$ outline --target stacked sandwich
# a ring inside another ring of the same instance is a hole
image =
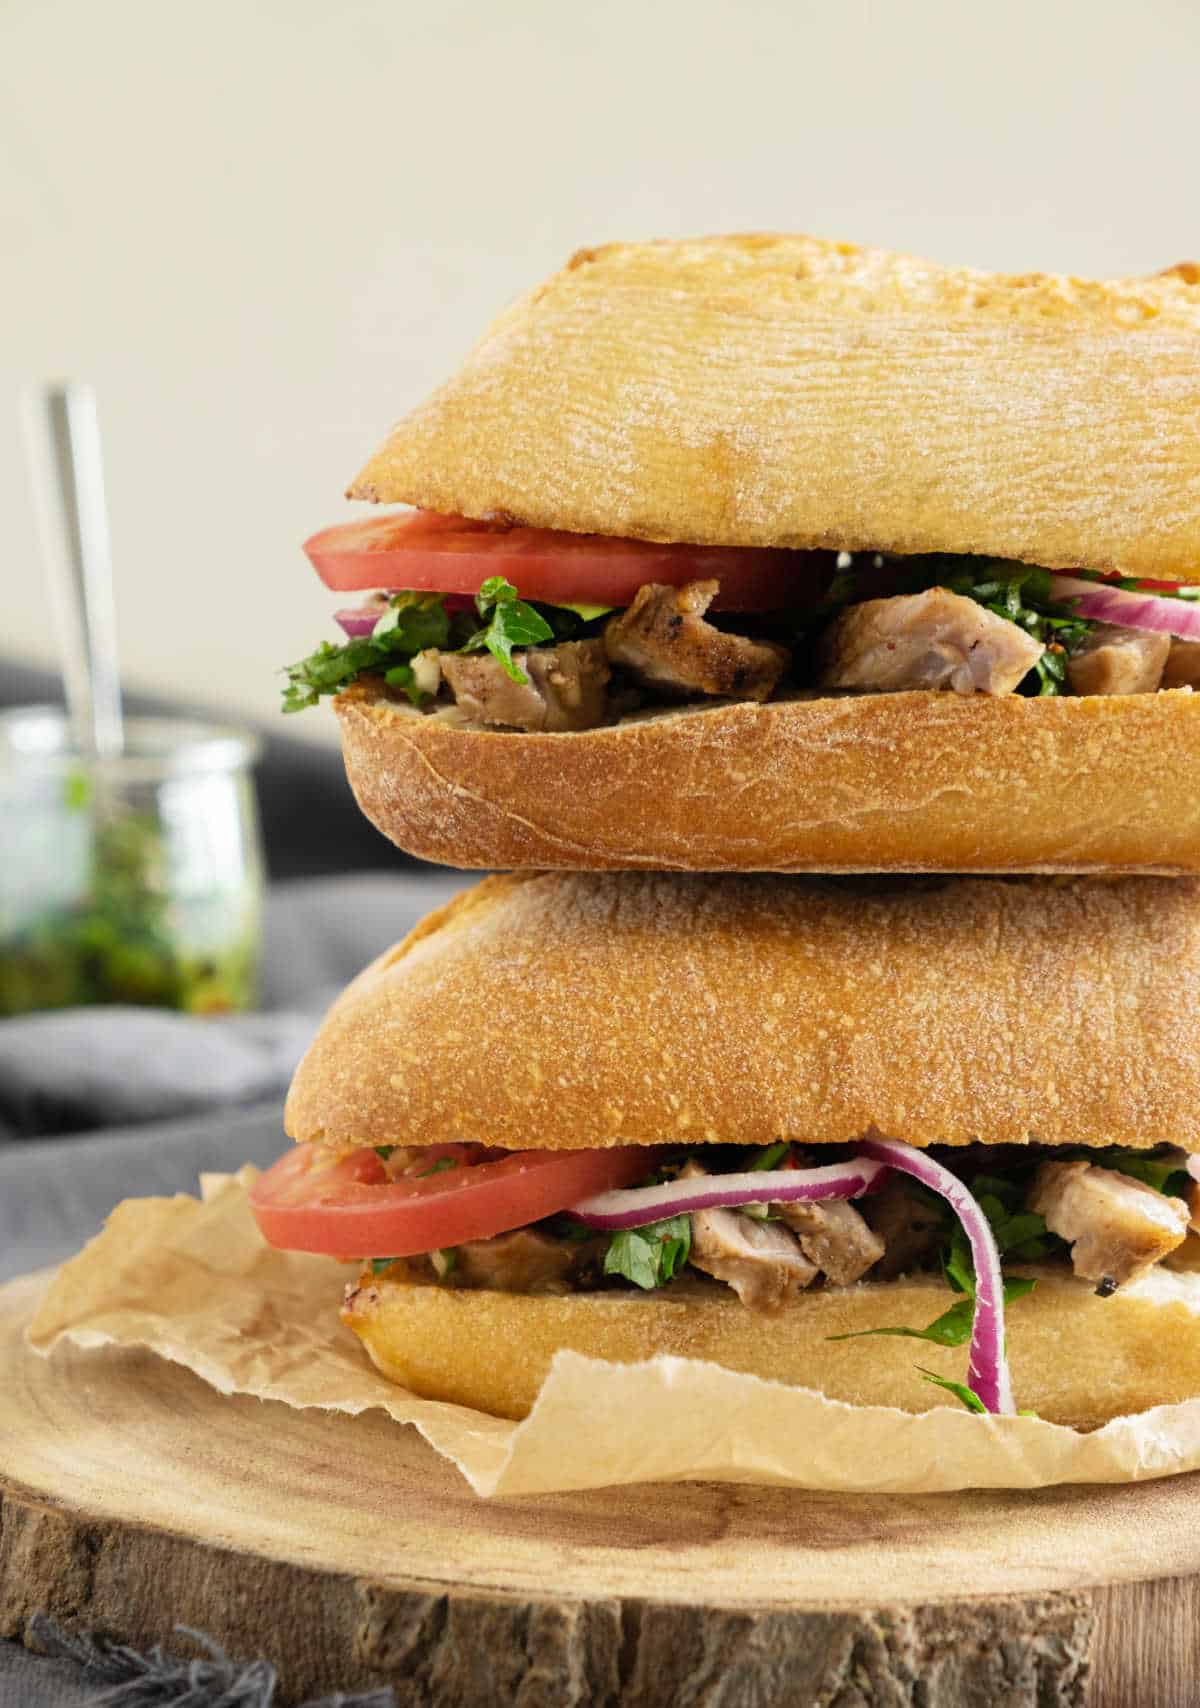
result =
[[[454,379],[393,431],[350,495],[410,507],[319,533],[306,549],[328,587],[366,596],[336,612],[345,637],[290,668],[285,704],[296,710],[334,693],[351,783],[371,820],[408,852],[456,865],[504,868],[425,921],[342,994],[297,1073],[287,1111],[296,1147],[256,1183],[252,1202],[268,1241],[362,1260],[342,1312],[381,1372],[419,1391],[519,1417],[562,1346],[621,1362],[677,1352],[864,1403],[1036,1412],[1081,1427],[1200,1390],[1200,863],[1200,268],[1105,284],[1048,276],[994,277],[807,238],[749,237],[587,251],[497,321]]]

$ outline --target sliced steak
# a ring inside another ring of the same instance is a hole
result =
[[[966,695],[978,691],[994,695],[1010,695],[1042,655],[1042,644],[1012,622],[989,611],[971,599],[940,587],[922,593],[870,600],[848,607],[831,624],[823,640],[818,682],[821,688],[886,692],[913,689],[949,689]]]
[[[639,589],[630,607],[609,620],[603,640],[610,660],[643,684],[679,697],[704,695],[762,701],[772,693],[790,662],[791,652],[781,645],[725,632],[703,619],[720,586],[718,580],[696,581],[681,588],[650,584]]]
[[[440,653],[440,669],[460,708],[475,721],[530,731],[573,731],[591,728],[603,722],[607,711],[606,690],[611,674],[603,642],[598,638],[544,646],[513,654],[513,660],[527,676],[526,683],[514,683],[497,660],[487,653]]]
[[[1170,644],[1170,649],[1160,686],[1165,689],[1188,687],[1200,690],[1200,642],[1173,638]]]
[[[1141,1273],[1179,1246],[1189,1230],[1189,1208],[1183,1199],[1165,1195],[1121,1173],[1079,1160],[1043,1163],[1037,1171],[1027,1198],[1027,1208],[1043,1216],[1049,1229],[1071,1244],[1073,1271],[1082,1278],[1119,1284]]]
[[[1066,671],[1071,690],[1078,695],[1123,695],[1155,692],[1160,686],[1172,647],[1171,638],[1165,635],[1098,623],[1082,647],[1067,661]]]
[[[836,1285],[848,1285],[856,1281],[884,1255],[884,1241],[867,1224],[860,1212],[848,1201],[833,1200],[813,1203],[781,1203],[773,1206],[773,1213],[797,1234],[803,1255]]]

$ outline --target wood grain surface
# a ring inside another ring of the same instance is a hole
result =
[[[1200,1475],[1116,1488],[869,1498],[695,1483],[484,1503],[413,1433],[374,1413],[355,1419],[220,1395],[192,1375],[146,1354],[64,1352],[47,1361],[29,1353],[22,1336],[42,1283],[30,1277],[0,1289],[0,1634],[20,1637],[39,1608],[70,1626],[143,1643],[169,1636],[175,1622],[204,1628],[237,1655],[267,1654],[281,1666],[284,1703],[332,1689],[391,1682],[400,1704],[572,1708],[588,1705],[807,1705],[903,1708],[1177,1708],[1196,1702],[1200,1662]]]

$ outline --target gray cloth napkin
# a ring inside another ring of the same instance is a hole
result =
[[[101,1007],[43,1013],[0,1021],[0,1139],[91,1130],[134,1122],[173,1118],[205,1109],[243,1105],[282,1093],[326,1006],[359,969],[409,930],[419,917],[472,880],[461,873],[422,872],[300,882],[278,887],[268,895],[264,924],[263,1013],[202,1019],[157,1009]]]
[[[113,1006],[39,1014],[5,1022],[0,1030],[0,1139],[76,1132],[142,1120],[157,1119],[263,1099],[283,1090],[314,1029],[319,1014],[307,1011],[201,1020],[161,1010]]]
[[[272,1663],[260,1660],[245,1664],[231,1659],[205,1635],[179,1626],[177,1635],[185,1640],[192,1656],[180,1656],[164,1643],[143,1651],[68,1634],[40,1614],[32,1620],[30,1634],[47,1656],[41,1661],[8,1644],[0,1644],[0,1708],[28,1708],[32,1702],[53,1704],[53,1708],[243,1708],[274,1708],[278,1675]],[[395,1708],[394,1692],[387,1687],[349,1694],[339,1693],[309,1703],[303,1708]]]
[[[244,1109],[203,1114],[169,1122],[148,1122],[80,1137],[52,1138],[0,1146],[0,1281],[62,1261],[98,1232],[109,1212],[122,1197],[195,1193],[200,1172],[233,1172],[246,1161],[265,1168],[287,1147],[278,1096]]]

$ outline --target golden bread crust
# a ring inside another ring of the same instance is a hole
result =
[[[619,1363],[637,1362],[662,1353],[701,1359],[791,1385],[811,1387],[844,1402],[917,1412],[958,1401],[920,1378],[918,1363],[952,1380],[966,1381],[966,1352],[903,1339],[835,1342],[828,1337],[884,1326],[926,1326],[945,1310],[950,1295],[941,1280],[932,1277],[813,1290],[775,1317],[749,1313],[726,1288],[688,1283],[648,1295],[614,1291],[545,1296],[463,1291],[384,1279],[353,1292],[343,1315],[383,1374],[414,1391],[508,1417],[526,1416],[559,1347]],[[1018,1403],[1052,1422],[1090,1430],[1118,1416],[1200,1395],[1200,1276],[1158,1272],[1102,1301],[1087,1284],[1061,1272],[1045,1272],[1034,1292],[1013,1305],[1008,1314],[1008,1346]]]
[[[422,714],[363,683],[336,700],[348,777],[363,812],[390,840],[417,857],[458,867],[813,872],[1200,872],[1200,696],[1185,690],[1142,695],[1034,699],[920,692],[710,705],[631,719],[600,729],[563,735],[498,732]]]
[[[499,317],[453,379],[399,423],[350,486],[350,496],[575,531],[727,545],[997,554],[1053,567],[1088,566],[1138,575],[1200,580],[1200,278],[1187,262],[1153,278],[1098,282],[1053,275],[995,275],[810,237],[778,235],[612,245],[585,252]]]
[[[345,1146],[470,1140],[513,1149],[573,1149],[624,1144],[856,1140],[872,1125],[911,1143],[1200,1144],[1200,881],[1189,879],[829,882],[773,877],[633,874],[519,874],[485,879],[361,973],[333,1006],[295,1074],[284,1117],[291,1136]]]

